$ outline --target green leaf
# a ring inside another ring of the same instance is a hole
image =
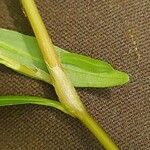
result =
[[[51,82],[49,74],[44,61],[41,54],[36,40],[34,37],[22,34],[17,32],[4,29],[0,29],[0,63],[14,70],[30,77],[38,79],[47,82],[51,84]],[[93,59],[89,57],[73,53],[71,53],[56,46],[55,47],[57,54],[58,54],[63,65],[64,70],[67,75],[71,80],[75,87],[108,87],[125,84],[129,81],[129,77],[126,73],[119,71],[115,70],[111,65],[106,62],[99,60]]]
[[[16,105],[31,104],[42,105],[52,107],[64,112],[68,114],[70,113],[68,112],[67,112],[61,103],[54,100],[47,99],[39,97],[29,96],[0,96],[0,106],[7,106]]]

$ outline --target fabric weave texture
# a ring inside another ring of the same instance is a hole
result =
[[[54,44],[65,49],[109,62],[116,68],[126,72],[130,75],[130,82],[123,86],[103,89],[85,88],[77,88],[78,92],[91,115],[100,123],[122,150],[150,150],[150,144],[150,77],[150,0],[60,0],[36,0],[39,9],[47,29],[53,40]],[[77,120],[57,110],[45,107],[32,105],[25,105],[21,106],[0,107],[0,150],[101,150],[102,148],[93,135]],[[1,65],[0,66],[0,95],[33,95],[56,99],[58,99],[52,86],[40,81],[34,80],[19,74]],[[19,0],[0,0],[0,27],[15,30],[22,33],[30,35],[34,35],[27,18],[24,15]]]

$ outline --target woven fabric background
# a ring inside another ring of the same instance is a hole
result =
[[[86,106],[89,111],[94,117],[106,130],[122,150],[150,150],[150,144],[150,82],[149,78],[150,74],[150,0],[36,0],[39,9],[48,30],[55,44],[71,51],[107,61],[111,63],[114,67],[127,72],[130,74],[130,83],[124,86],[109,89],[79,88],[77,90]],[[26,105],[22,106],[16,106],[0,108],[0,150],[98,150],[102,149],[100,145],[92,134],[77,120],[59,111],[45,107],[32,105]],[[52,86],[42,82],[34,80],[19,74],[1,65],[0,68],[0,95],[33,95],[57,99],[55,92]],[[28,22],[27,18],[25,18],[18,0],[0,0],[0,27],[11,29],[30,35],[34,34]]]

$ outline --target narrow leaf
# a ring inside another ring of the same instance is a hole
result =
[[[45,64],[41,54],[36,40],[34,37],[22,34],[17,32],[4,29],[0,29],[0,63],[18,72],[28,76],[34,78],[45,81],[46,82],[51,83],[51,81]],[[58,54],[63,65],[63,67],[67,75],[71,80],[75,87],[109,87],[119,85],[121,85],[129,81],[129,77],[126,73],[119,71],[115,70],[111,65],[106,62],[99,60],[93,59],[89,57],[73,53],[71,53],[56,46],[55,46],[57,53]]]
[[[16,105],[31,104],[42,105],[52,107],[64,112],[68,114],[69,114],[62,105],[61,103],[54,100],[47,99],[39,97],[29,96],[0,96],[0,106],[7,106]]]

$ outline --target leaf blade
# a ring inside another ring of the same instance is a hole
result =
[[[51,83],[51,80],[49,75],[45,64],[41,54],[37,43],[35,38],[27,35],[24,35],[20,33],[14,31],[10,31],[5,29],[0,29],[0,59],[1,59],[0,63],[5,65],[10,68],[18,72],[26,75],[30,77],[45,81],[46,82]],[[115,70],[111,65],[106,62],[90,58],[89,57],[73,53],[71,53],[56,46],[55,46],[58,56],[59,54],[60,59],[63,64],[63,67],[67,75],[71,80],[75,87],[110,87],[124,84],[128,82],[129,81],[129,77],[126,73],[118,71]],[[21,66],[17,68],[13,66]]]
[[[59,110],[64,112],[65,113],[69,114],[69,112],[67,112],[60,102],[58,102],[54,100],[44,98],[32,96],[0,96],[0,106],[6,106],[17,105],[32,104],[47,106],[52,107]]]

